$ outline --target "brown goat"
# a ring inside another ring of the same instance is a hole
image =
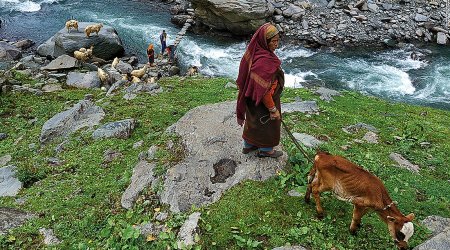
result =
[[[402,214],[391,199],[385,187],[379,178],[353,163],[342,157],[329,154],[325,152],[318,152],[315,157],[313,166],[308,177],[308,187],[305,196],[305,201],[309,204],[311,192],[315,200],[317,213],[319,218],[323,218],[323,210],[320,200],[320,193],[327,191],[331,191],[336,195],[338,199],[351,202],[354,205],[352,221],[350,227],[350,232],[354,235],[361,222],[361,218],[369,211],[375,211],[387,225],[391,236],[399,249],[406,249],[408,240],[414,232],[414,227],[411,221],[415,218],[413,213],[406,216]]]

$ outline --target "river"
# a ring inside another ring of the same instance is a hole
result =
[[[450,47],[430,45],[418,48],[412,45],[407,45],[400,49],[379,50],[363,49],[349,49],[340,51],[326,50],[315,50],[282,43],[276,53],[282,61],[282,66],[286,73],[286,87],[301,87],[309,84],[313,84],[340,90],[345,89],[354,90],[394,101],[430,106],[450,110]],[[0,29],[0,38],[15,40],[28,38],[40,44],[63,28],[66,20],[74,18],[80,21],[99,22],[113,26],[117,31],[123,42],[127,53],[137,55],[141,61],[145,61],[145,53],[148,43],[155,43],[156,50],[160,49],[158,36],[164,28],[168,34],[168,44],[172,43],[180,29],[170,23],[170,15],[165,7],[157,0],[152,1],[108,0],[100,1],[78,0],[74,1],[52,0],[0,0],[0,18],[2,22]],[[202,74],[212,76],[225,76],[235,79],[238,73],[238,65],[245,48],[244,41],[223,37],[209,37],[188,33],[177,48],[177,55],[182,69],[195,64]],[[426,55],[423,60],[413,60],[409,57],[413,51]]]

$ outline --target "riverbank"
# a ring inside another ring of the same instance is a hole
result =
[[[245,29],[251,21],[260,22],[261,16],[256,16],[254,20],[248,19],[248,16],[254,16],[254,8],[260,8],[265,9],[266,20],[270,20],[276,24],[284,36],[288,37],[290,41],[297,41],[312,47],[326,46],[331,47],[380,46],[393,46],[397,43],[417,43],[424,42],[444,45],[448,44],[449,32],[448,14],[445,1],[413,1],[407,0],[386,2],[367,0],[352,1],[340,0],[323,1],[319,0],[305,1],[278,0],[268,3],[262,7],[256,2],[249,2],[250,8],[246,5],[237,4],[230,6],[211,3],[207,0],[196,0],[193,8],[197,18],[197,26],[194,26],[194,31],[205,31],[201,27],[205,24],[212,28],[225,29],[229,26],[241,35],[245,32],[250,35],[253,30]],[[182,2],[179,6],[186,5]],[[175,13],[181,16],[185,14]],[[218,23],[219,27],[212,23]]]
[[[171,212],[171,206],[160,201],[160,195],[164,185],[157,181],[150,187],[140,188],[130,209],[124,208],[123,197],[136,178],[134,167],[154,164],[153,173],[160,180],[183,180],[172,175],[174,170],[190,151],[200,153],[191,144],[185,145],[170,127],[178,121],[192,118],[191,109],[200,110],[202,105],[235,100],[237,92],[227,78],[163,78],[158,81],[163,91],[155,94],[137,93],[135,99],[124,99],[121,90],[110,95],[98,89],[82,89],[64,88],[58,91],[38,94],[16,90],[0,94],[0,157],[8,166],[16,166],[18,179],[24,186],[13,196],[0,198],[1,206],[21,215],[20,226],[0,236],[0,247],[6,249],[43,249],[47,247],[68,248],[130,248],[175,249],[182,226],[189,215],[200,212],[198,226],[192,237],[195,247],[239,249],[247,245],[270,249],[288,244],[316,249],[335,248],[395,249],[385,224],[375,214],[364,217],[362,226],[357,236],[352,237],[347,233],[351,217],[351,206],[328,195],[322,196],[327,215],[323,220],[316,220],[314,206],[303,204],[303,197],[294,197],[305,190],[306,174],[310,167],[289,139],[283,135],[282,146],[290,158],[283,171],[266,181],[246,181],[231,188],[216,203],[206,206],[193,206],[181,213]],[[351,92],[343,92],[330,101],[322,100],[313,89],[286,89],[282,98],[283,104],[294,104],[302,101],[315,102],[319,111],[308,113],[285,113],[283,117],[293,133],[305,133],[322,142],[321,148],[348,158],[380,177],[403,213],[415,212],[415,233],[408,244],[414,248],[431,236],[423,221],[431,215],[450,217],[449,202],[442,194],[450,192],[449,186],[450,174],[447,164],[450,149],[448,111],[389,102]],[[50,133],[44,133],[47,121],[60,112],[73,108],[80,102],[100,107],[104,112],[104,119],[92,128],[86,127],[69,135],[41,143],[41,138],[49,138]],[[106,124],[134,119],[136,124],[127,132],[129,137],[97,138],[92,131],[120,128]],[[399,166],[389,155],[395,152],[419,168],[419,174]],[[34,80],[14,73],[8,81],[32,85]],[[221,136],[198,141],[202,146],[211,142],[211,147],[229,138]],[[230,153],[218,151],[222,156],[235,157]],[[257,161],[256,157],[248,156],[247,162]],[[314,149],[307,149],[307,153],[314,154]]]

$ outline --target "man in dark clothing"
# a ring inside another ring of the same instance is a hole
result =
[[[165,49],[166,51],[166,47],[167,33],[165,31],[164,29],[160,36],[160,40],[162,48],[161,53],[163,56]]]

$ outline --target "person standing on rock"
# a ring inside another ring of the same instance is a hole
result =
[[[148,61],[149,66],[153,67],[154,65],[154,45],[152,44],[150,44],[147,49]]]
[[[167,33],[165,31],[164,29],[160,36],[160,40],[162,48],[161,52],[161,56],[162,54],[163,56],[166,49]]]
[[[236,111],[238,124],[244,127],[243,132],[244,146],[242,150],[242,154],[247,154],[258,149],[257,157],[270,157],[275,158],[280,157],[283,153],[272,148],[279,144],[280,139],[281,111],[280,96],[284,86],[284,73],[281,67],[281,62],[274,52],[278,46],[279,40],[279,36],[277,28],[270,23],[266,23],[259,28],[253,36],[240,62],[238,78],[236,82],[239,89]]]

